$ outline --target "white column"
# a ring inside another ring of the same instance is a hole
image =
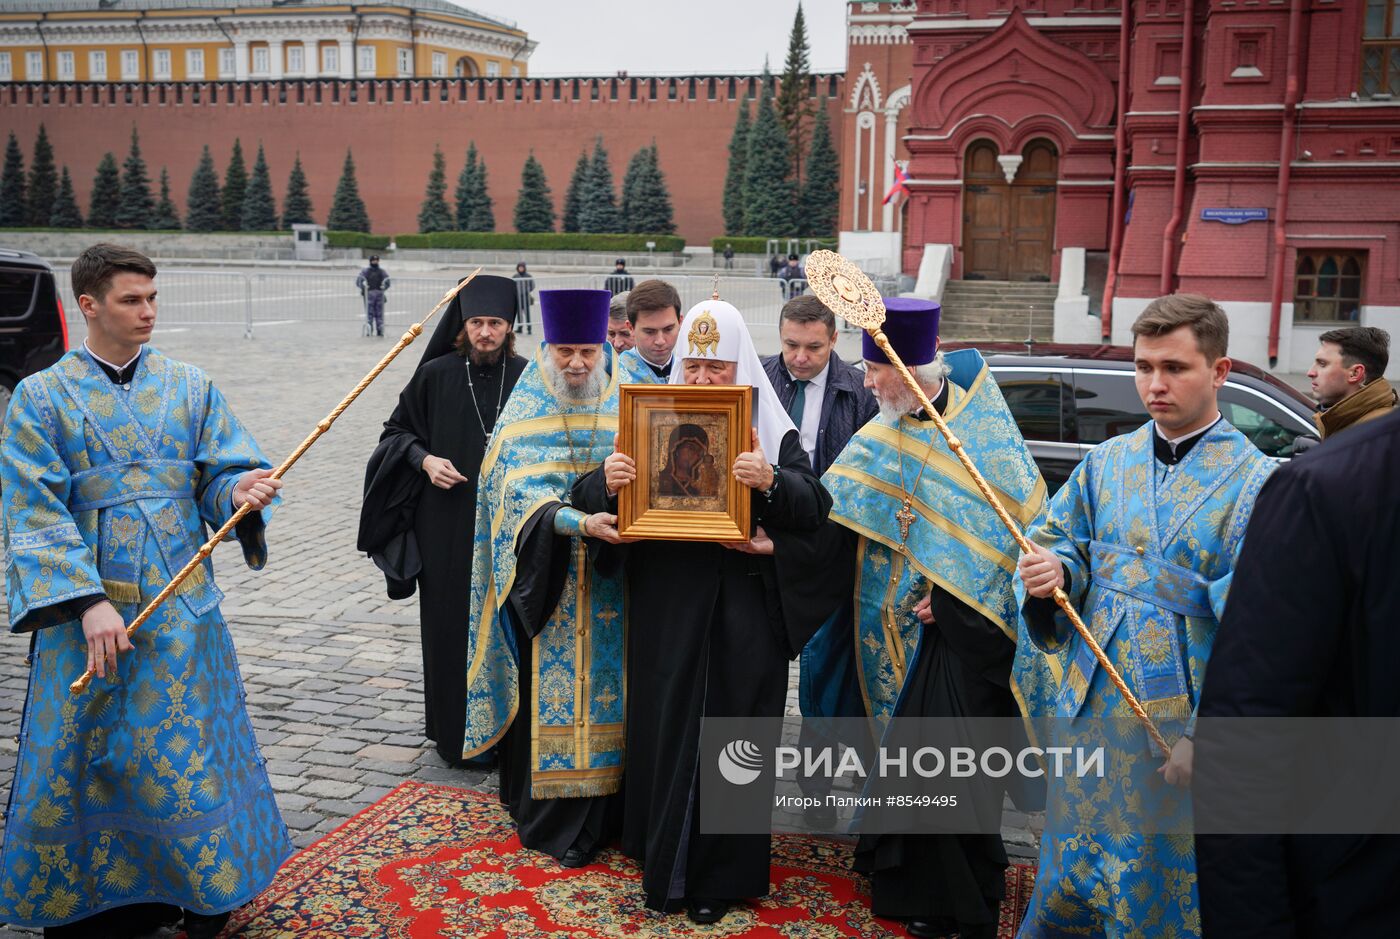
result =
[[[282,40],[268,40],[269,58],[269,79],[278,80],[284,78],[285,62],[285,56]]]
[[[352,40],[347,38],[338,39],[339,51],[339,78],[354,78],[356,65],[353,58],[353,47]]]
[[[234,53],[235,79],[239,81],[246,81],[249,77],[249,54],[248,41],[244,39],[235,39],[234,44]]]

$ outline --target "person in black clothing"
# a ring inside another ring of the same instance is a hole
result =
[[[631,290],[635,284],[634,277],[626,270],[625,259],[617,258],[615,264],[615,269],[606,279],[605,288],[615,295]]]
[[[695,306],[681,324],[681,355],[671,384],[737,384],[754,386],[754,424],[750,441],[731,441],[730,484],[748,487],[756,529],[750,541],[733,545],[679,541],[651,541],[612,550],[622,554],[630,620],[627,636],[628,679],[622,849],[643,866],[643,887],[649,908],[670,912],[684,907],[696,923],[717,923],[735,903],[769,893],[770,838],[766,835],[722,835],[702,831],[698,780],[700,727],[703,717],[781,718],[786,694],[787,664],[816,626],[787,615],[796,574],[785,566],[788,547],[821,528],[832,501],[811,471],[796,431],[767,382],[740,313],[730,304],[712,299]],[[574,486],[569,502],[586,512],[615,512],[618,490],[637,483],[635,461],[616,452]],[[701,320],[718,343],[697,348],[688,340],[699,337]]]
[[[1249,747],[1259,758],[1241,759],[1221,748],[1230,733],[1212,730],[1212,719],[1253,717],[1400,718],[1400,654],[1396,626],[1400,621],[1400,593],[1394,586],[1400,549],[1400,412],[1359,425],[1279,468],[1261,489],[1250,520],[1202,690],[1194,767],[1198,818],[1207,792],[1227,792],[1233,801],[1270,803],[1294,763],[1318,758],[1291,748]],[[1197,834],[1196,849],[1202,920],[1205,939],[1320,937],[1343,939],[1400,935],[1400,836],[1389,834],[1286,835]]]
[[[386,271],[380,267],[380,258],[376,255],[371,255],[368,266],[359,273],[356,284],[365,300],[368,323],[378,337],[383,337],[385,293],[390,286],[390,278]]]
[[[480,275],[459,294],[433,336],[423,362],[401,394],[368,465],[358,547],[369,554],[386,575],[389,597],[402,600],[419,588],[424,669],[425,736],[435,742],[438,753],[449,764],[461,761],[465,723],[467,624],[479,468],[496,421],[527,361],[514,353],[517,290],[510,278]]]
[[[523,330],[525,334],[532,334],[532,327],[531,310],[535,301],[534,294],[536,284],[533,276],[528,272],[526,263],[522,261],[517,263],[514,277],[517,281],[518,299],[517,303],[518,319],[514,331],[518,334]]]
[[[784,299],[790,299],[802,295],[806,290],[806,277],[804,269],[798,263],[798,256],[790,253],[786,265],[776,275],[781,282],[780,286]]]
[[[764,358],[763,365],[769,379],[800,433],[802,447],[818,476],[825,473],[857,431],[880,412],[878,402],[864,383],[864,373],[843,361],[836,352],[836,317],[816,296],[803,296],[786,302],[781,312],[779,327],[782,353]],[[801,651],[798,701],[804,717],[798,746],[815,750],[834,743],[834,729],[822,723],[823,711],[838,711],[844,716],[862,716],[857,689],[845,688],[839,696],[848,699],[844,705],[817,706],[817,699],[835,695],[836,677],[853,674],[853,654],[840,617],[833,617]],[[836,823],[836,810],[824,800],[831,780],[818,775],[799,777],[799,783],[805,795],[819,798],[803,810],[805,819],[813,828],[828,828]]]

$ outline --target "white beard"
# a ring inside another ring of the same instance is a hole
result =
[[[591,369],[587,381],[580,387],[574,387],[567,380],[562,370],[557,367],[551,358],[545,357],[542,361],[542,370],[549,386],[562,401],[579,402],[598,398],[602,393],[606,379],[606,373],[600,358]]]
[[[914,394],[906,387],[901,387],[898,393],[888,398],[883,397],[879,399],[880,416],[888,422],[896,423],[906,415],[914,412],[920,406]]]

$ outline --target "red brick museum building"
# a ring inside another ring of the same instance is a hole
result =
[[[840,154],[842,250],[854,259],[916,277],[915,291],[938,296],[950,279],[1047,280],[1060,285],[1055,337],[1066,340],[1127,339],[1127,325],[1148,300],[1167,291],[1198,291],[1220,299],[1231,315],[1237,356],[1290,371],[1306,370],[1319,332],[1343,322],[1377,325],[1400,337],[1400,0],[927,0],[892,2],[848,2],[846,72],[814,77],[811,91],[828,99]],[[454,177],[468,140],[474,140],[487,161],[498,226],[508,225],[523,160],[530,149],[540,158],[559,203],[578,153],[601,133],[619,176],[634,149],[657,140],[682,235],[696,245],[722,233],[721,198],[728,142],[739,99],[757,90],[757,76],[368,79],[119,83],[0,81],[0,117],[28,152],[42,120],[83,201],[102,151],[123,154],[134,123],[150,163],[167,166],[180,196],[206,142],[222,166],[234,137],[266,147],[279,193],[294,152],[301,152],[318,212],[327,209],[346,146],[353,145],[363,193],[376,231],[412,231],[434,146],[441,144]],[[908,171],[908,195],[883,202],[896,177],[896,160]]]

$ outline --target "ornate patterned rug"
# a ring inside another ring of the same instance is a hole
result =
[[[718,924],[698,927],[683,914],[665,916],[644,908],[638,866],[617,851],[604,851],[592,866],[574,871],[561,869],[552,859],[521,847],[508,814],[494,796],[447,786],[408,781],[283,866],[272,886],[236,914],[223,935],[273,939],[427,939],[431,937],[567,937],[571,939],[681,939],[685,937],[763,937],[769,939],[882,939],[907,935],[899,923],[871,918],[864,880],[849,872],[850,844],[829,839],[782,834],[773,838],[772,892],[763,900],[737,908]],[[1031,897],[1035,867],[1015,864],[1007,870],[1007,901],[1003,902],[1000,937],[1012,937]]]

